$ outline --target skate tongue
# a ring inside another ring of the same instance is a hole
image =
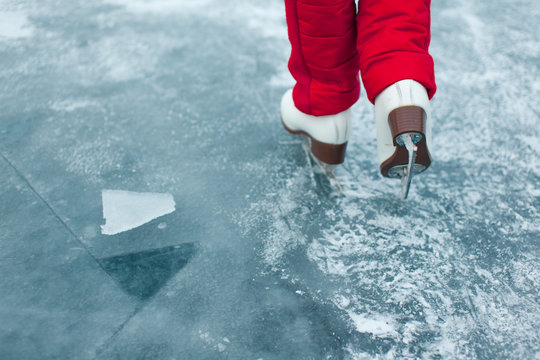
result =
[[[404,171],[403,177],[401,179],[402,192],[401,193],[401,199],[405,200],[408,196],[409,191],[413,175],[413,168],[416,157],[417,151],[417,147],[413,141],[413,134],[409,133],[401,134],[401,137],[408,152],[408,163],[407,167]]]

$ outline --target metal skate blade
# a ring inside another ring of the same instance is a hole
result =
[[[334,189],[341,195],[343,191],[341,186],[335,175],[335,166],[333,165],[327,164],[319,160],[311,151],[311,145],[308,137],[304,135],[300,135],[303,150],[304,150],[309,158],[317,165],[311,168],[315,171],[317,169],[326,177]]]
[[[404,170],[403,175],[401,179],[401,185],[402,189],[401,194],[401,199],[404,200],[408,197],[413,175],[414,175],[414,163],[416,159],[417,151],[417,147],[414,143],[413,135],[408,133],[401,136],[401,137],[408,152],[408,162],[407,166]]]
[[[322,162],[312,155],[312,157],[324,173],[329,182],[340,195],[343,193],[342,188],[340,184],[335,175],[335,167],[334,165],[330,165]]]

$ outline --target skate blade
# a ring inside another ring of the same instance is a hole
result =
[[[398,143],[402,144],[406,147],[408,154],[408,163],[406,167],[403,167],[402,173],[397,175],[401,175],[401,199],[403,200],[407,199],[414,174],[416,173],[415,164],[416,157],[418,148],[415,143],[419,141],[415,133],[405,133],[400,136]]]
[[[343,192],[342,188],[335,175],[335,165],[326,164],[320,160],[312,153],[311,149],[311,145],[308,137],[304,135],[300,135],[303,150],[304,150],[309,160],[310,158],[316,165],[316,166],[320,171],[327,179],[331,185],[338,193],[340,196]]]

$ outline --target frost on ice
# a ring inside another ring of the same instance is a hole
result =
[[[29,23],[27,16],[23,13],[17,12],[0,11],[0,40],[5,39],[12,39],[28,37],[32,35],[33,30]]]
[[[105,224],[101,226],[102,234],[109,235],[113,235],[135,228],[161,216],[171,213],[175,211],[175,202],[173,196],[167,193],[145,193],[117,190],[102,190],[103,217],[105,220]]]
[[[392,337],[396,337],[397,333],[393,325],[393,320],[378,316],[375,318],[368,318],[362,315],[355,313],[349,310],[348,313],[355,326],[357,331],[361,333],[369,333],[377,337],[384,338]]]

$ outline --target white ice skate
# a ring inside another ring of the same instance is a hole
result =
[[[322,116],[315,116],[306,114],[297,109],[293,101],[292,90],[288,90],[284,95],[281,102],[281,118],[284,128],[289,132],[293,134],[302,134],[310,138],[311,145],[311,152],[316,158],[324,163],[332,165],[343,163],[351,127],[351,116],[350,109],[334,115]]]
[[[342,189],[335,175],[334,166],[343,163],[351,127],[351,115],[349,109],[340,113],[334,115],[320,116],[315,116],[306,114],[297,109],[294,103],[291,89],[286,92],[282,98],[281,105],[281,120],[284,127],[288,132],[300,136],[303,149],[315,165],[326,177],[330,183],[340,195],[342,193]]]
[[[383,176],[393,178],[400,178],[402,185],[401,199],[407,198],[413,175],[424,171],[430,166],[431,158],[429,151],[431,147],[431,123],[430,104],[426,89],[416,81],[408,79],[394,83],[377,96],[375,103],[378,153],[381,172]]]

